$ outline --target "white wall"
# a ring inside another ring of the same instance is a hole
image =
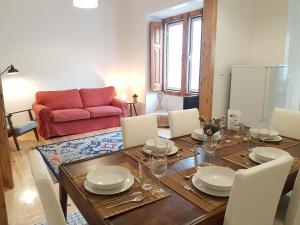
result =
[[[291,108],[295,109],[300,110],[300,54],[300,28],[299,24],[300,18],[300,0],[289,0],[289,16],[288,21],[287,44],[286,61],[289,66],[290,75],[292,79],[291,94]]]
[[[113,85],[120,87],[119,92],[127,92],[127,87],[123,85],[127,71],[127,62],[126,57],[128,50],[126,43],[128,39],[124,32],[127,25],[126,16],[128,11],[126,2],[118,0],[101,0],[97,9],[86,10],[73,7],[71,0],[66,1],[56,0],[28,0],[24,1],[12,0],[2,0],[0,4],[0,25],[1,29],[0,42],[0,69],[4,70],[7,65],[14,64],[20,71],[19,75],[10,76],[6,75],[3,80],[5,104],[7,112],[29,108],[33,102],[35,92],[39,90],[51,90],[88,87],[100,87],[106,85]]]
[[[281,0],[218,0],[217,28],[215,60],[214,93],[213,100],[213,115],[216,117],[226,113],[229,101],[230,82],[231,65],[246,64],[265,65],[270,64],[284,64],[285,33],[287,24],[287,0]]]

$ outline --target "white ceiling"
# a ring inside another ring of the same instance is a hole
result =
[[[191,0],[186,2],[185,2],[160,11],[153,13],[150,15],[148,16],[158,19],[162,19],[177,15],[192,11],[203,8],[204,4],[204,0]]]

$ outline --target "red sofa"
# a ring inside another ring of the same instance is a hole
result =
[[[127,104],[124,102],[116,98],[116,91],[114,87],[104,87],[106,88],[83,89],[77,90],[77,89],[57,91],[41,91],[36,93],[36,100],[33,105],[33,109],[36,115],[36,120],[38,124],[38,131],[41,136],[45,138],[82,133],[107,128],[120,126],[120,118],[127,116]]]

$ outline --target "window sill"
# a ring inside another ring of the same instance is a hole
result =
[[[163,91],[165,95],[177,96],[182,97],[190,96],[199,95],[199,93],[185,93],[177,91],[174,91],[166,90],[164,91]]]

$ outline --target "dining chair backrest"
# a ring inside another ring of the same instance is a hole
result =
[[[29,159],[32,173],[44,210],[47,219],[48,225],[66,225],[65,219],[59,202],[55,192],[52,180],[44,162],[40,154],[36,151],[32,151],[28,152]]]
[[[278,131],[280,135],[300,140],[300,111],[293,111],[285,109],[279,108],[275,108],[273,111],[272,119],[271,124],[271,129]]]
[[[223,225],[272,225],[274,221],[277,206],[287,177],[294,160],[291,156],[286,156],[248,169],[237,171],[235,176],[233,185],[228,202]]]
[[[300,171],[299,171],[295,181],[291,197],[289,203],[287,211],[285,217],[284,224],[287,225],[299,225],[300,223]]]
[[[200,128],[199,113],[198,109],[194,108],[192,109],[183,110],[175,111],[171,111],[167,114],[169,114],[169,120],[171,135],[172,138],[176,137],[181,136],[192,134],[194,130]]]
[[[123,142],[124,147],[127,148],[143,145],[144,145],[146,140],[156,138],[158,137],[157,120],[155,115],[151,114],[147,115],[137,116],[133,117],[121,118],[121,123]]]

